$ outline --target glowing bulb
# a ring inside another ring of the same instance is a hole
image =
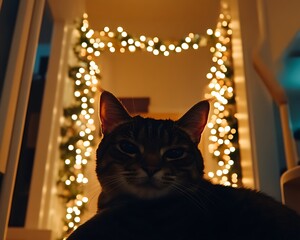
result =
[[[69,145],[68,148],[70,151],[74,150],[74,146],[73,145]]]
[[[156,44],[157,43],[159,42],[159,38],[158,37],[154,37],[153,40]]]
[[[150,46],[148,46],[147,49],[148,52],[152,52],[153,50],[154,49]]]
[[[166,52],[166,46],[165,45],[161,45],[160,48],[160,50],[164,52],[165,50]]]
[[[133,44],[134,42],[135,41],[131,38],[127,40],[128,44]]]
[[[229,155],[230,154],[230,150],[229,149],[225,149],[224,152],[224,154]]]
[[[195,50],[199,48],[199,45],[197,44],[193,44],[193,49],[195,49]]]
[[[94,52],[93,51],[93,48],[89,47],[88,49],[87,47],[87,52],[90,53]]]
[[[140,47],[141,45],[141,43],[139,41],[135,41],[134,44],[136,47]]]
[[[178,46],[175,48],[176,53],[177,52],[178,53],[182,51],[182,48]]]
[[[209,172],[208,175],[211,179],[212,178],[214,177],[214,173],[213,172]]]
[[[73,228],[75,224],[73,222],[69,222],[68,225],[70,228]]]
[[[222,176],[223,173],[222,170],[217,170],[216,175],[218,176]]]
[[[220,151],[216,150],[214,153],[215,156],[220,156]]]
[[[66,185],[70,185],[71,183],[71,182],[68,178],[65,182]]]
[[[148,45],[153,47],[154,45],[154,41],[150,40],[148,41]]]
[[[208,35],[212,35],[213,34],[213,30],[211,29],[207,29],[207,33]]]
[[[142,35],[141,37],[140,35],[140,39],[143,43],[144,42],[146,41],[146,37]]]
[[[186,37],[185,40],[188,44],[189,43],[191,42],[191,38],[190,37]]]
[[[175,50],[175,45],[174,44],[170,44],[168,48],[170,48],[168,49],[172,51]]]
[[[208,78],[206,79],[212,79],[213,75],[212,73],[207,73],[206,77]]]
[[[66,159],[65,162],[66,165],[69,165],[71,163],[70,159]]]
[[[189,47],[190,46],[186,43],[182,43],[181,47],[183,48],[181,49],[187,50]]]
[[[155,49],[154,48],[153,53],[154,55],[158,55],[159,54],[159,50]]]
[[[215,30],[215,35],[216,37],[220,37],[221,36],[221,32],[217,30],[216,32]]]

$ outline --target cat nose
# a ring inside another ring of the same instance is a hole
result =
[[[147,174],[150,178],[151,177],[160,170],[160,167],[143,167],[143,169]]]

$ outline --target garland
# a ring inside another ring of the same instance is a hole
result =
[[[143,51],[157,55],[161,55],[168,56],[172,53],[179,53],[185,50],[192,49],[196,50],[200,47],[206,46],[208,39],[206,35],[202,36],[198,34],[190,33],[185,37],[179,40],[175,41],[166,41],[162,40],[157,37],[147,37],[143,35],[139,36],[135,36],[126,32],[122,27],[118,27],[116,32],[111,31],[109,27],[104,27],[104,29],[100,31],[96,31],[89,28],[89,22],[88,24],[87,14],[84,14],[83,19],[83,24],[80,29],[82,34],[81,37],[81,45],[78,45],[78,54],[82,56],[89,54],[94,57],[99,57],[103,51],[108,51],[112,53],[117,52],[123,53],[128,52]]]
[[[58,186],[59,190],[59,195],[64,201],[66,213],[65,214],[63,230],[63,239],[79,225],[81,221],[80,217],[85,210],[89,199],[84,194],[84,188],[89,179],[85,175],[85,170],[87,163],[93,158],[93,151],[95,144],[94,139],[96,128],[94,121],[95,109],[94,111],[95,96],[98,91],[98,85],[100,77],[100,70],[94,61],[88,55],[82,56],[77,53],[78,48],[74,47],[74,52],[77,59],[77,65],[69,68],[69,78],[73,81],[74,95],[74,100],[72,105],[64,109],[64,119],[61,128],[61,133],[60,156],[62,162],[59,174]],[[82,38],[80,38],[76,45],[81,44]],[[81,32],[79,27],[78,31]]]
[[[216,171],[208,172],[208,176],[213,182],[235,187],[241,186],[241,173],[240,156],[238,138],[238,122],[235,116],[236,112],[235,90],[232,53],[232,45],[231,41],[232,35],[231,22],[231,18],[227,11],[226,5],[224,7],[222,12],[219,16],[219,20],[215,31],[209,33],[215,36],[215,42],[210,48],[212,55],[212,66],[206,77],[210,81],[208,86],[209,92],[206,97],[215,99],[213,105],[211,118],[207,126],[210,130],[209,137],[209,151],[217,162]]]

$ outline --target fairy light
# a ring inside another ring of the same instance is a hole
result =
[[[212,54],[212,61],[213,65],[210,69],[206,76],[209,81],[208,88],[209,92],[207,95],[208,98],[214,98],[215,100],[212,111],[213,113],[207,126],[210,130],[209,142],[208,150],[217,161],[216,167],[215,171],[211,171],[206,175],[214,182],[229,186],[238,187],[240,184],[240,174],[239,155],[235,153],[238,147],[237,138],[237,128],[236,130],[237,121],[234,117],[235,109],[233,102],[234,102],[234,85],[233,78],[227,70],[232,68],[231,45],[231,37],[232,31],[230,28],[230,14],[221,13],[219,17],[219,21],[215,30],[209,29],[206,32],[209,37],[215,37],[214,45],[209,48]],[[223,12],[227,12],[227,8],[223,8]]]
[[[75,54],[78,54],[80,60],[85,59],[84,61],[80,61],[79,66],[72,67],[69,74],[74,81],[74,90],[75,104],[68,108],[65,108],[65,120],[62,127],[61,157],[64,164],[60,177],[59,185],[62,190],[60,195],[66,199],[66,209],[63,230],[63,239],[81,224],[81,215],[84,211],[88,202],[88,198],[84,194],[84,187],[88,182],[88,178],[85,174],[85,168],[92,154],[94,143],[94,137],[96,128],[93,119],[95,112],[94,108],[95,98],[95,93],[98,87],[100,70],[93,58],[99,56],[102,48],[108,47],[111,52],[115,52],[115,48],[112,41],[104,42],[102,40],[93,38],[96,32],[90,28],[87,19],[87,15],[85,14],[79,31],[84,37],[79,45],[79,48],[75,48]],[[109,28],[105,26],[104,31],[110,38],[114,37],[115,33],[111,32]],[[121,32],[121,27],[117,29]]]
[[[168,56],[172,53],[180,53],[187,50],[192,49],[196,50],[207,45],[206,37],[205,35],[201,36],[198,34],[190,33],[185,37],[179,40],[173,41],[164,41],[156,37],[147,37],[144,35],[134,36],[126,32],[123,27],[119,26],[114,33],[108,26],[104,27],[103,30],[97,31],[90,29],[88,24],[87,15],[84,15],[83,25],[85,25],[81,27],[81,33],[88,39],[81,43],[81,50],[83,54],[91,54],[96,57],[100,56],[103,51],[109,50],[109,52],[113,53],[117,52],[122,53],[129,51],[130,52],[134,52],[140,50],[145,51],[157,56],[160,55],[164,56]],[[211,28],[208,32],[212,31]]]

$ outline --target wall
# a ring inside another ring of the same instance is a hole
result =
[[[102,73],[102,87],[113,92],[118,96],[123,97],[129,97],[146,96],[151,98],[150,109],[151,112],[159,112],[182,113],[204,97],[204,93],[208,82],[205,76],[210,67],[211,56],[208,48],[203,48],[196,51],[191,50],[175,55],[171,55],[168,57],[158,56],[145,52],[118,54],[105,53],[99,57],[99,62]],[[91,27],[97,30],[102,30],[105,26],[109,26],[112,30],[121,25],[128,33],[136,36],[145,35],[151,37],[158,37],[164,40],[180,40],[186,36],[191,32],[206,34],[207,28],[215,28],[219,12],[219,0],[209,1],[205,0],[199,1],[191,0],[176,4],[172,1],[168,0],[166,1],[157,1],[138,3],[134,1],[121,2],[113,1],[109,3],[103,2],[99,5],[96,12],[95,7],[96,1],[87,1],[87,8]]]
[[[210,66],[211,55],[207,48],[196,51],[191,50],[177,55],[172,55],[168,57],[160,56],[153,56],[153,54],[144,52],[120,54],[114,54],[106,53],[98,60],[102,70],[102,87],[113,92],[118,96],[123,97],[150,97],[150,112],[158,113],[183,113],[187,110],[195,103],[203,99],[207,87],[208,81],[205,76]]]
[[[245,1],[229,1],[233,3],[232,7],[238,9],[241,32],[241,38],[243,51],[248,105],[251,139],[252,152],[256,184],[257,188],[280,200],[279,179],[284,166],[284,161],[282,141],[280,121],[278,113],[278,108],[275,104],[262,81],[253,68],[253,54],[257,50],[264,62],[275,76],[280,72],[281,64],[281,58],[285,50],[297,31],[299,24],[295,20],[294,15],[297,19],[297,5],[296,1],[289,1],[288,4],[283,4],[282,1],[260,0],[255,1],[249,0]],[[261,42],[261,47],[258,46]]]

